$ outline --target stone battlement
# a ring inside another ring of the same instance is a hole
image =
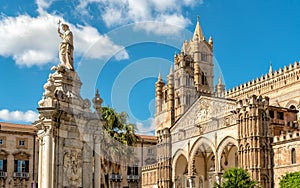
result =
[[[249,81],[234,88],[228,90],[226,93],[228,98],[239,98],[245,95],[250,95],[255,93],[260,94],[265,94],[275,89],[283,87],[287,85],[289,85],[297,81],[299,81],[300,67],[300,66],[299,62],[295,62],[294,64],[290,64],[289,66],[285,66],[276,71],[271,71],[268,73],[262,76],[251,81]]]
[[[260,95],[261,96],[252,95],[248,98],[246,98],[242,100],[239,100],[237,103],[237,109],[239,110],[249,106],[262,106],[262,107],[270,105],[269,104],[269,98],[267,96],[263,97]]]
[[[146,171],[153,170],[157,168],[157,163],[154,164],[145,166],[142,167],[142,171]]]
[[[287,141],[294,139],[300,138],[299,134],[300,136],[300,134],[298,130],[296,131],[294,131],[290,133],[283,133],[279,136],[275,136],[274,139],[273,143],[277,143]]]

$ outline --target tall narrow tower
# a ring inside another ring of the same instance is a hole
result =
[[[239,117],[238,122],[238,133],[239,153],[238,157],[239,163],[239,167],[246,169],[250,173],[252,178],[260,183],[264,187],[268,188],[272,187],[273,182],[272,177],[272,165],[270,153],[272,153],[271,138],[272,140],[269,130],[269,116],[268,112],[269,102],[269,97],[262,98],[261,96],[258,97],[253,95],[248,99],[242,100],[238,102],[237,112]]]

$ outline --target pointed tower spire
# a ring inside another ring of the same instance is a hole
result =
[[[197,39],[197,38],[201,40],[205,39],[204,38],[202,31],[202,29],[200,25],[200,16],[197,16],[197,22],[193,37],[193,39]]]
[[[272,63],[270,63],[269,74],[272,74],[273,72]]]

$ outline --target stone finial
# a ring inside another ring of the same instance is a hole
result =
[[[219,76],[218,81],[218,85],[223,85],[222,78],[223,77]]]
[[[209,38],[208,44],[209,43],[212,47],[213,45],[213,39],[211,35]]]
[[[269,72],[270,76],[273,72],[272,63],[270,63]]]
[[[162,81],[161,73],[159,73],[158,76],[158,81]]]
[[[171,64],[170,69],[169,75],[173,75],[174,72],[173,67]]]
[[[168,85],[172,85],[173,87],[174,83],[174,73],[172,65],[171,64],[170,71],[170,72],[168,76]]]
[[[158,92],[162,92],[162,89],[165,83],[163,81],[160,73],[159,73],[157,82],[155,84],[157,93]]]
[[[99,91],[97,88],[95,96],[92,101],[93,101],[94,105],[95,106],[93,106],[95,110],[99,113],[100,113],[101,107],[103,101],[101,97],[100,96]]]

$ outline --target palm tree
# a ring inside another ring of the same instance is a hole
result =
[[[256,181],[251,180],[250,174],[246,171],[244,169],[238,168],[232,168],[228,170],[223,174],[223,183],[222,181],[221,185],[215,184],[214,188],[253,188],[258,185]]]
[[[101,114],[102,118],[105,122],[103,126],[103,133],[101,143],[101,154],[102,152],[101,158],[102,178],[102,182],[104,181],[107,187],[108,181],[108,174],[113,173],[119,173],[121,162],[122,160],[122,164],[129,164],[130,157],[132,159],[133,150],[130,146],[136,143],[138,137],[135,134],[136,129],[136,125],[128,123],[128,115],[124,112],[118,113],[112,108],[106,107],[102,107]]]

